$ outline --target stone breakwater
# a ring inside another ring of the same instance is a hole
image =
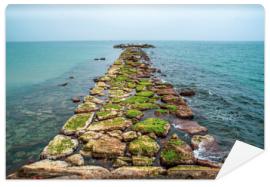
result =
[[[70,117],[61,129],[60,133],[51,140],[41,153],[39,161],[24,166],[14,173],[7,177],[11,179],[45,179],[49,178],[66,179],[136,179],[140,178],[189,179],[214,179],[222,164],[197,158],[193,151],[200,149],[206,150],[216,146],[214,137],[207,133],[207,128],[192,120],[194,114],[183,97],[175,91],[172,84],[163,82],[155,76],[158,71],[154,68],[147,54],[138,46],[127,46],[116,61],[111,65],[105,75],[95,80],[96,85],[78,106],[75,110],[74,115]],[[190,137],[190,141],[185,141],[181,134]]]

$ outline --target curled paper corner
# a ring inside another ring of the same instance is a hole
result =
[[[236,140],[236,141],[229,154],[225,162],[219,172],[216,178],[217,179],[221,179],[219,178],[223,177],[232,171],[236,169],[240,166],[246,163],[259,155],[265,151],[262,149],[243,142],[241,141]]]

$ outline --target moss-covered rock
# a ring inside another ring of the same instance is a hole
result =
[[[137,85],[136,87],[136,91],[139,92],[147,89],[147,86],[143,85]]]
[[[132,123],[131,121],[126,119],[122,117],[118,117],[116,118],[110,119],[97,122],[94,123],[90,125],[87,129],[87,130],[92,131],[103,131],[120,130],[124,130],[130,126],[132,125]]]
[[[89,152],[92,157],[99,158],[115,158],[119,156],[124,156],[124,152],[126,148],[126,144],[122,142],[118,139],[107,135],[104,135],[99,138],[100,139],[95,140],[91,140],[83,147],[83,151],[88,152]]]
[[[93,88],[90,92],[91,95],[96,95],[103,96],[104,94],[104,88],[102,87],[97,87],[97,86]]]
[[[93,112],[98,110],[98,108],[96,104],[92,102],[86,102],[81,104],[76,108],[75,112],[76,114],[83,113],[88,113]]]
[[[154,133],[158,136],[164,137],[165,136],[168,134],[170,127],[170,125],[168,121],[162,119],[156,118],[149,118],[145,120],[137,123],[133,126],[132,127],[133,130],[138,131],[144,133]]]
[[[125,92],[127,91],[121,90],[110,90],[109,93],[109,97],[114,98],[125,98],[130,96],[130,93]]]
[[[169,114],[169,111],[165,109],[159,109],[155,110],[154,114],[157,116],[161,116]]]
[[[148,136],[144,135],[145,136],[141,136],[131,142],[130,143],[128,147],[129,152],[134,155],[152,156],[153,156],[158,152],[159,148],[159,146],[157,142]]]
[[[68,119],[68,120],[63,127],[61,131],[63,131],[61,132],[67,135],[71,135],[74,134],[78,131],[80,131],[87,128],[89,126],[93,119],[94,115],[94,113],[86,113],[84,114],[77,114]]]
[[[124,103],[131,104],[140,103],[144,103],[149,101],[149,98],[140,96],[133,96],[131,97],[130,97],[125,100],[124,99]]]
[[[84,103],[91,102],[97,104],[103,104],[104,102],[104,101],[93,96],[88,95],[86,96],[85,96],[83,101],[86,102]]]
[[[149,166],[153,165],[153,163],[154,159],[152,158],[147,157],[143,156],[132,156],[132,164],[135,166]]]
[[[132,105],[131,104],[131,108],[143,111],[145,110],[156,109],[158,108],[158,105],[153,103],[147,103],[149,102],[145,103],[136,103]]]
[[[144,113],[138,110],[132,109],[128,110],[126,112],[126,117],[132,119],[132,118],[141,119],[144,115]]]
[[[84,165],[84,158],[79,154],[74,154],[70,156],[65,159],[65,161],[71,164],[76,166],[80,166]]]
[[[128,131],[122,134],[122,136],[123,140],[127,142],[134,140],[136,137],[137,139],[137,133],[134,131]]]
[[[171,168],[167,171],[169,179],[170,178],[185,179],[215,179],[219,171],[219,168],[214,168],[202,166],[194,165],[179,165]]]
[[[64,157],[72,154],[78,146],[78,141],[67,136],[61,135],[56,135],[53,140],[51,140],[47,146],[44,149],[41,154],[41,158],[55,159],[62,158]]]
[[[93,139],[97,139],[101,137],[103,134],[103,133],[92,131],[88,131],[79,136],[79,140],[81,140],[83,142],[87,142]]]
[[[102,110],[113,111],[119,111],[123,109],[123,107],[118,104],[113,104],[109,103],[105,105],[104,105],[102,109]]]
[[[162,165],[167,166],[175,166],[181,164],[193,164],[195,161],[191,147],[182,140],[175,134],[174,134],[168,141],[164,147],[161,152],[160,160]]]
[[[136,95],[139,96],[146,97],[150,97],[154,96],[154,92],[150,91],[140,91],[142,92],[137,92]]]
[[[104,120],[114,118],[118,116],[118,112],[114,110],[102,110],[98,112],[96,112],[97,119],[100,120]]]
[[[176,105],[168,104],[167,104],[160,105],[161,108],[169,110],[171,112],[176,112],[177,110],[177,106]]]

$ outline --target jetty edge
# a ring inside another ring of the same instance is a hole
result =
[[[6,178],[11,179],[213,179],[217,176],[222,164],[197,158],[193,152],[201,148],[208,149],[215,143],[215,138],[207,133],[207,128],[192,120],[194,114],[184,98],[177,93],[172,84],[163,81],[155,76],[158,70],[153,67],[149,57],[140,45],[127,45],[116,60],[109,68],[106,74],[96,80],[95,86],[89,90],[89,95],[85,96],[83,100],[75,110],[74,115],[69,118],[60,131],[41,152],[39,161],[25,165]],[[185,141],[177,132],[177,130],[187,134],[190,138],[190,142]]]

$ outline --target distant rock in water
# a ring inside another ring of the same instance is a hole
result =
[[[80,102],[80,98],[78,97],[73,97],[72,99],[73,103],[75,103]]]
[[[74,76],[70,76],[69,79],[74,79],[75,77]]]
[[[95,61],[100,61],[98,60],[104,61],[107,59],[104,57],[100,57],[102,58],[94,58]]]
[[[60,84],[57,86],[63,86],[63,87],[68,85],[68,82]]]
[[[142,48],[155,48],[155,46],[150,44],[120,44],[112,46],[115,48],[119,48],[123,49],[131,47]]]
[[[190,97],[195,95],[196,94],[194,90],[188,89],[184,89],[186,90],[182,90],[178,93],[182,96],[185,96]]]

